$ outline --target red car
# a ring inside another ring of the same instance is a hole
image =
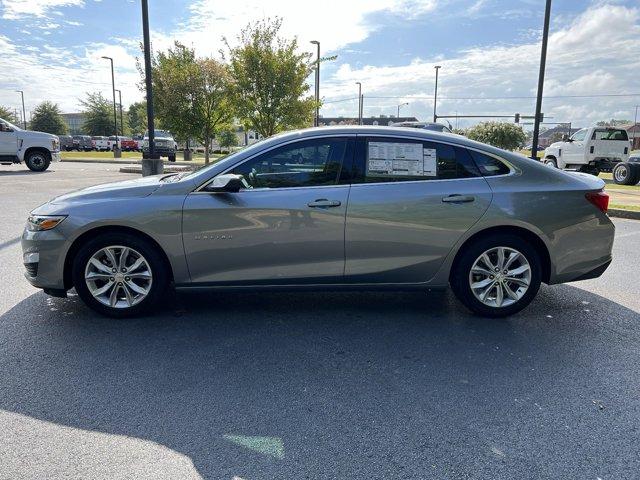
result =
[[[124,151],[136,151],[139,149],[137,141],[127,137],[121,137],[120,141],[121,145],[121,149]]]

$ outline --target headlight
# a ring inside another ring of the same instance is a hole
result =
[[[52,140],[52,149],[53,151],[57,151],[59,148],[59,141],[57,139],[53,139],[55,140]]]
[[[50,230],[54,228],[64,220],[67,216],[58,216],[36,215],[29,215],[27,222],[27,229],[31,231],[41,231]]]

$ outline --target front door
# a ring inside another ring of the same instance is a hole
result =
[[[587,139],[585,138],[588,130],[586,129],[581,129],[571,137],[572,142],[566,142],[563,146],[562,158],[566,165],[577,164],[584,164],[585,160],[586,145]]]
[[[342,136],[296,141],[260,154],[245,161],[227,173],[241,174],[251,187],[236,193],[209,193],[200,191],[190,194],[185,201],[183,216],[183,240],[192,283],[244,284],[330,283],[342,280],[344,269],[344,222],[350,185],[340,183],[343,164],[350,163],[353,152],[354,139]]]
[[[357,168],[350,194],[346,225],[346,281],[353,283],[424,283],[433,277],[456,242],[486,211],[492,199],[492,192],[473,160],[469,151],[463,148],[442,143],[412,139],[387,137],[383,138],[368,137],[359,140],[354,164]]]
[[[8,156],[15,157],[17,150],[17,135],[12,128],[5,123],[0,120],[0,156]]]

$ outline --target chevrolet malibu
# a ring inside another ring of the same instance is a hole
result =
[[[116,317],[136,315],[158,304],[169,287],[259,290],[273,288],[435,289],[450,286],[459,300],[474,313],[490,317],[508,316],[527,306],[536,295],[541,283],[554,284],[598,277],[610,265],[614,227],[606,214],[608,199],[601,180],[593,176],[550,169],[533,160],[458,136],[425,130],[387,127],[334,127],[289,132],[258,142],[208,167],[186,174],[162,175],[92,187],[58,197],[32,211],[21,240],[27,280],[50,295],[63,296],[73,287],[83,301],[99,313]]]

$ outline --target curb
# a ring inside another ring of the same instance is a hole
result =
[[[134,159],[112,160],[90,159],[61,159],[60,162],[63,163],[85,163],[98,164],[121,165],[140,165],[141,159]],[[201,164],[197,162],[185,161],[178,161],[174,162],[164,162],[164,165],[173,166],[173,165],[186,166],[197,166],[204,165],[204,163]]]
[[[188,172],[193,170],[187,166],[177,165],[164,165],[163,172],[164,174],[175,173]],[[120,168],[118,172],[123,173],[142,174],[142,167],[137,165],[128,165]]]
[[[610,217],[625,218],[625,219],[640,220],[640,211],[627,210],[621,209],[613,209],[609,208],[607,212]]]

